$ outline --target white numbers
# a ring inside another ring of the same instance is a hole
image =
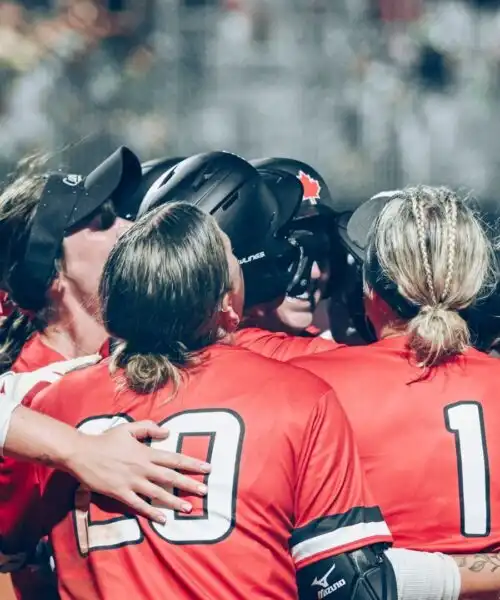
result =
[[[138,521],[135,517],[120,517],[110,520],[92,522],[90,516],[91,498],[92,494],[87,488],[80,486],[77,490],[75,496],[75,508],[73,516],[77,535],[78,548],[81,555],[86,556],[93,550],[114,548],[127,544],[139,543],[144,538]],[[98,417],[87,420],[80,425],[78,429],[84,433],[98,435],[113,427],[129,422],[126,418],[119,416],[111,417]]]
[[[482,408],[478,402],[466,401],[445,406],[445,420],[447,429],[455,435],[460,496],[461,524],[461,533],[465,536],[479,537],[489,535],[491,526],[490,511],[489,469]]]
[[[169,418],[162,425],[170,430],[170,436],[165,440],[155,443],[156,448],[174,452],[183,445],[179,443],[184,436],[199,435],[210,436],[209,457],[212,467],[210,478],[210,491],[206,498],[203,516],[190,518],[185,516],[177,518],[174,511],[166,509],[167,525],[161,525],[153,522],[152,527],[164,539],[173,543],[214,543],[226,537],[234,526],[237,480],[240,458],[242,435],[242,422],[233,412],[219,411],[195,411],[182,413]]]
[[[170,431],[168,439],[151,443],[155,448],[172,452],[183,452],[183,440],[188,437],[202,437],[208,439],[208,461],[213,465],[209,478],[209,492],[203,501],[203,515],[182,515],[170,509],[163,509],[167,520],[166,525],[151,523],[152,529],[167,542],[177,544],[204,544],[217,543],[229,535],[235,524],[237,486],[244,426],[240,417],[231,410],[194,410],[176,414],[160,424]],[[122,517],[100,522],[92,522],[89,515],[91,494],[80,487],[75,497],[75,508],[74,515],[80,553],[85,556],[93,550],[117,548],[124,545],[140,543],[144,538],[138,519],[134,517]],[[87,433],[98,434],[111,427],[127,422],[124,417],[95,417],[84,422],[79,429]]]

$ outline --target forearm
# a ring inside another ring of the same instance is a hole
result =
[[[68,458],[78,441],[80,434],[76,430],[61,422],[21,406],[17,406],[11,413],[10,420],[7,425],[5,440],[3,450],[4,454],[16,458],[33,461],[60,468],[65,469]]]
[[[459,568],[462,584],[462,598],[469,598],[481,596],[481,600],[485,600],[490,598],[495,599],[499,596],[500,586],[500,554],[474,554],[472,555],[458,555],[453,557]]]
[[[482,600],[497,600],[500,589],[500,554],[484,554],[449,556],[438,553],[419,552],[403,549],[390,549],[385,552],[394,568],[398,589],[398,600],[450,600],[478,598]]]

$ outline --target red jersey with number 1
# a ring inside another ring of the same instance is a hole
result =
[[[396,545],[414,549],[455,553],[474,553],[500,549],[500,366],[497,360],[470,348],[463,356],[432,370],[427,378],[418,380],[422,375],[406,349],[406,340],[403,336],[383,340],[369,346],[342,349],[335,352],[298,359],[291,362],[321,377],[334,388],[351,422],[368,480],[394,536]]]
[[[62,600],[114,600],[125,597],[153,600],[166,596],[182,600],[229,600],[297,598],[295,570],[312,562],[373,543],[391,541],[390,533],[366,486],[351,430],[330,386],[308,373],[239,348],[219,344],[210,350],[201,366],[188,371],[176,397],[169,400],[170,386],[153,395],[136,395],[111,376],[106,361],[94,367],[69,374],[36,397],[34,408],[94,434],[125,420],[152,419],[170,429],[168,440],[153,443],[158,447],[208,459],[213,467],[208,479],[209,493],[205,499],[190,498],[196,508],[190,516],[166,510],[167,524],[159,527],[145,520],[115,513],[112,506],[81,490],[74,496],[76,485],[69,476],[39,467],[42,501],[26,516],[25,531],[36,530],[41,520],[57,522],[51,533]]]

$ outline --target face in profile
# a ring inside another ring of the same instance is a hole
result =
[[[299,295],[295,296],[287,295],[282,303],[276,310],[276,318],[283,326],[284,330],[295,332],[299,333],[312,325],[315,311],[322,298],[328,282],[330,270],[328,261],[319,259],[313,262],[309,275],[309,281],[306,289]]]
[[[307,256],[310,257],[307,263],[307,271],[300,276],[300,280],[286,296],[278,301],[252,308],[249,312],[248,317],[249,324],[273,331],[282,331],[294,334],[300,334],[312,325],[315,311],[318,305],[323,298],[329,282],[330,276],[329,243],[327,233],[317,232],[302,232],[307,239],[303,246]]]
[[[74,232],[65,238],[63,245],[64,251],[64,259],[62,269],[59,278],[77,299],[81,303],[87,307],[96,305],[99,282],[105,263],[113,247],[120,236],[133,224],[117,216],[111,201],[108,201],[93,215]]]

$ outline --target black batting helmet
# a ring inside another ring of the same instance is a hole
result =
[[[303,272],[306,276],[299,279],[296,286],[290,292],[291,297],[302,294],[309,285],[309,277],[305,274],[311,272],[313,261],[328,260],[331,272],[328,288],[324,291],[324,298],[342,287],[346,274],[346,254],[338,238],[335,224],[337,215],[335,211],[333,201],[326,181],[315,169],[305,162],[290,158],[259,158],[251,162],[268,184],[285,174],[293,176],[302,184],[302,201],[300,207],[290,225],[291,237],[303,247],[308,264],[304,264]],[[281,201],[288,202],[287,197]]]
[[[182,201],[194,204],[215,217],[221,228],[230,237],[234,252],[244,271],[246,294],[246,307],[272,301],[284,296],[300,265],[301,248],[289,240],[282,233],[299,208],[302,197],[302,189],[297,179],[286,174],[278,180],[266,185],[256,169],[239,156],[225,152],[212,152],[193,156],[179,163],[158,179],[146,195],[141,205],[138,216],[167,202]],[[282,201],[283,196],[287,198],[287,202]]]
[[[264,178],[266,182],[274,179],[282,173],[287,173],[297,178],[303,187],[302,202],[294,220],[294,227],[307,220],[308,224],[319,222],[324,225],[326,219],[335,218],[335,210],[329,189],[323,177],[312,167],[306,163],[295,159],[287,158],[261,158],[250,162]]]
[[[149,189],[153,187],[158,178],[165,174],[166,172],[184,159],[183,157],[166,157],[158,159],[151,160],[141,164],[142,174],[141,180],[136,190],[120,207],[120,216],[129,220],[135,220],[141,203]]]

